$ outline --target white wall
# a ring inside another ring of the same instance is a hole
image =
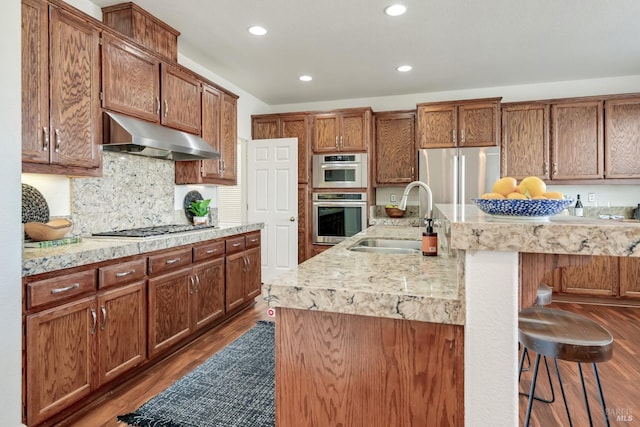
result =
[[[2,200],[2,220],[0,226],[0,322],[2,326],[0,334],[0,359],[3,368],[0,378],[0,425],[12,427],[21,425],[21,329],[21,258],[22,246],[20,170],[21,166],[21,85],[20,74],[21,52],[20,48],[21,32],[21,0],[4,1],[0,18],[0,51],[5,64],[0,70],[0,83],[2,98],[0,105],[0,129],[2,129],[2,155],[0,159],[0,200]]]

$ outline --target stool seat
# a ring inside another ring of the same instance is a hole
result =
[[[599,363],[611,359],[613,350],[613,336],[604,328],[592,320],[580,315],[562,310],[532,307],[519,312],[519,340],[526,347],[538,353],[558,359],[583,363]]]
[[[539,283],[537,287],[536,294],[536,298],[534,302],[534,306],[545,306],[551,303],[552,299],[553,289],[549,286],[543,283]]]

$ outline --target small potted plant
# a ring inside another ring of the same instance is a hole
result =
[[[207,199],[205,200],[198,200],[192,201],[189,207],[189,212],[193,214],[193,224],[196,225],[203,224],[207,224],[208,220],[209,206],[211,199]]]

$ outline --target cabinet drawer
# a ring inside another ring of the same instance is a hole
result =
[[[143,278],[146,274],[146,267],[145,258],[140,259],[105,267],[99,268],[99,288],[105,288],[110,286],[126,284]]]
[[[225,243],[226,243],[226,255],[239,252],[244,250],[245,248],[245,237],[243,236],[238,236],[240,237],[231,238],[227,239]]]
[[[156,255],[149,256],[149,274],[155,274],[185,266],[190,265],[192,261],[192,253],[191,248],[183,248],[185,249],[176,250]]]
[[[260,233],[254,233],[246,236],[246,248],[250,248],[259,246],[260,244]]]
[[[27,308],[29,309],[54,302],[64,300],[77,295],[96,290],[96,270],[92,269],[80,272],[42,280],[38,280],[27,283]]]
[[[199,261],[205,259],[215,258],[221,256],[225,254],[225,241],[216,241],[214,242],[210,242],[193,247],[193,258],[194,262]]]

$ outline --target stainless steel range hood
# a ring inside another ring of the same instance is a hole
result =
[[[220,154],[211,147],[208,143],[198,136],[111,112],[105,112],[104,137],[103,151],[121,152],[161,159],[179,161],[216,159],[220,158]]]

